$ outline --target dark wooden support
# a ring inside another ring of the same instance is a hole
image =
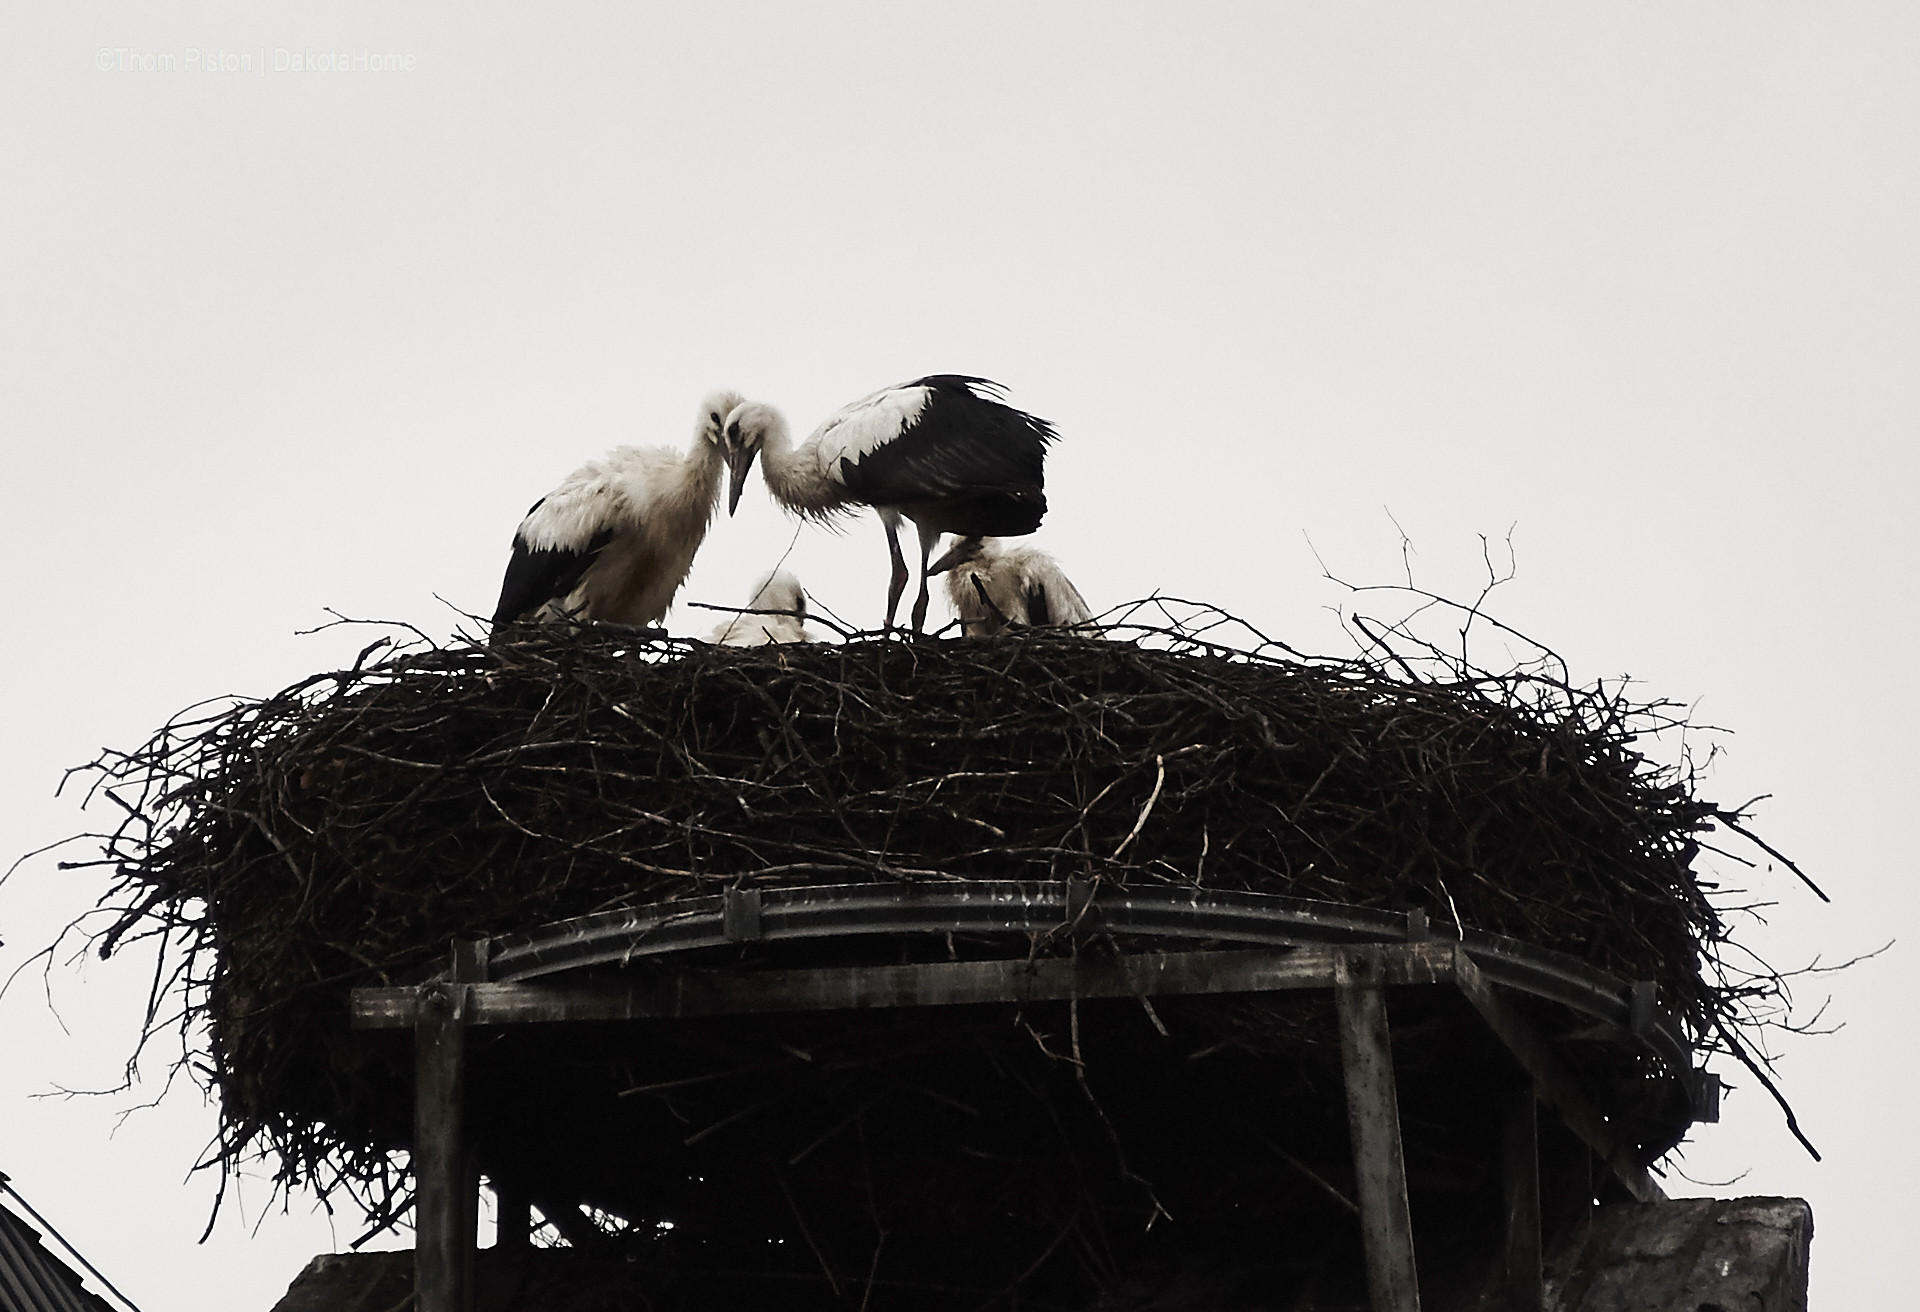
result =
[[[1114,998],[1334,988],[1336,998],[1371,1298],[1376,1312],[1415,1312],[1419,1299],[1385,1004],[1387,986],[1453,983],[1532,1080],[1524,1111],[1510,1111],[1506,1126],[1507,1231],[1501,1252],[1511,1306],[1537,1312],[1542,1229],[1557,1230],[1591,1207],[1596,1185],[1647,1202],[1664,1198],[1636,1144],[1621,1136],[1546,1040],[1494,987],[1461,942],[1422,940],[1417,917],[1408,916],[1406,944],[1302,945],[1130,955],[1115,960],[1086,957],[746,971],[635,969],[619,977],[580,984],[488,981],[490,945],[484,939],[455,945],[450,979],[410,987],[354,989],[351,1022],[358,1028],[415,1027],[417,1092],[415,1142],[418,1312],[470,1312],[475,1194],[461,1123],[463,1039],[468,1026]],[[590,1219],[562,1201],[530,1200],[575,1246],[592,1247],[601,1238]],[[726,930],[738,942],[766,934],[760,898],[739,892],[727,901]],[[525,1247],[529,1201],[502,1193],[501,1247]],[[1630,1020],[1649,1033],[1658,1016],[1651,990],[1632,991]],[[1558,1114],[1542,1120],[1539,1101]]]
[[[1558,1117],[1542,1114],[1538,1121],[1538,1144],[1541,1167],[1541,1203],[1543,1240],[1550,1249],[1561,1237],[1589,1220],[1593,1205],[1595,1157],[1591,1149]]]
[[[1518,1012],[1499,998],[1468,955],[1461,950],[1453,963],[1453,978],[1458,987],[1531,1078],[1537,1096],[1555,1110],[1574,1133],[1589,1146],[1629,1197],[1642,1203],[1663,1200],[1666,1195],[1653,1180],[1632,1145],[1619,1139],[1603,1113],[1589,1101],[1576,1079],[1555,1057],[1549,1045]]]
[[[418,1312],[469,1312],[467,1209],[461,1203],[469,1171],[462,1135],[466,983],[442,982],[424,989],[415,1029],[416,1066],[413,1165],[415,1180],[415,1289]]]
[[[1509,1312],[1542,1312],[1544,1304],[1542,1264],[1542,1236],[1537,1101],[1530,1086],[1509,1094],[1503,1117],[1503,1166],[1505,1226],[1505,1287]]]
[[[1371,1306],[1374,1312],[1418,1312],[1420,1304],[1385,1000],[1386,968],[1383,954],[1378,947],[1342,948],[1336,961],[1335,994]]]
[[[508,1181],[494,1180],[496,1224],[496,1247],[503,1250],[523,1250],[530,1246],[531,1226],[531,1200],[526,1190]]]

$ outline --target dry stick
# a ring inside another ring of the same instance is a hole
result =
[[[1831,903],[1832,899],[1793,861],[1778,850],[1745,828],[1726,812],[1716,809],[1713,813],[1713,817],[1785,864],[1791,870],[1818,896],[1825,902]]]
[[[719,1072],[711,1072],[700,1075],[630,1087],[617,1092],[615,1096],[622,1098],[640,1094],[657,1092],[717,1081],[744,1074],[753,1074],[776,1068],[763,1065],[743,1067]]]
[[[992,1297],[977,1307],[973,1312],[985,1312],[1015,1291],[1050,1257],[1060,1244],[1078,1225],[1082,1203],[1077,1206],[1067,1222],[1028,1267],[1017,1277]]]
[[[856,1135],[858,1139],[862,1171],[865,1181],[865,1194],[868,1212],[878,1236],[859,1312],[864,1312],[871,1296],[881,1254],[888,1232],[880,1216],[876,1203],[871,1161],[866,1142],[863,1122],[856,1122]]]
[[[1816,1161],[1822,1160],[1822,1155],[1800,1129],[1794,1112],[1790,1104],[1764,1071],[1758,1061],[1752,1057],[1725,1023],[1717,1016],[1713,1018],[1715,1027],[1737,1058],[1755,1075],[1781,1108],[1790,1131]]]
[[[865,1312],[874,1286],[879,1261],[888,1233],[882,1228],[875,1247],[859,1312]]]
[[[1253,1137],[1312,1182],[1317,1185],[1350,1212],[1358,1216],[1359,1207],[1341,1191],[1292,1154],[1264,1134],[1255,1133]]]
[[[628,857],[624,854],[603,852],[593,846],[603,838],[590,838],[571,842],[531,830],[512,818],[493,797],[483,781],[481,791],[486,800],[508,825],[528,837],[549,842],[573,851],[589,851],[598,856],[607,857],[633,867],[655,874],[686,878],[698,878],[698,871],[657,866]],[[626,831],[624,829],[612,831],[616,834]]]
[[[1127,777],[1124,773],[1100,791],[1080,812],[1074,825],[1069,826],[1058,841],[1063,843],[1075,830],[1083,827],[1092,809],[1110,792]]]
[[[1436,872],[1435,877],[1440,886],[1442,892],[1446,896],[1451,914],[1455,922],[1457,935],[1460,941],[1464,942],[1464,927],[1459,914],[1458,908],[1443,878]]]
[[[1069,999],[1070,1037],[1074,1074],[1084,1096],[1110,1138],[1118,1168],[1123,1177],[1137,1184],[1145,1191],[1152,1206],[1148,1227],[1163,1214],[1171,1221],[1173,1216],[1161,1203],[1150,1181],[1134,1172],[1128,1162],[1118,1131],[1106,1114],[1091,1088],[1081,1050],[1078,999]]]
[[[865,1115],[881,1099],[877,1097],[866,1102],[807,1144],[786,1163],[790,1167],[795,1167],[817,1149]]]
[[[1124,851],[1140,833],[1161,793],[1165,778],[1164,757],[1157,754],[1155,758],[1157,771],[1155,784],[1132,829],[1115,850],[1110,860],[1117,860]]]
[[[786,1199],[803,1236],[829,1282],[837,1300],[844,1297],[836,1276],[810,1231],[787,1183],[783,1172],[776,1171],[775,1177]]]
[[[725,1127],[751,1116],[781,1101],[790,1094],[792,1090],[783,1090],[771,1097],[743,1108],[719,1120],[696,1132],[684,1140],[685,1146],[691,1147]]]
[[[1369,639],[1389,656],[1406,674],[1409,678],[1418,681],[1418,676],[1412,668],[1391,645],[1386,642],[1369,627],[1363,617],[1356,613],[1351,616],[1354,622]]]

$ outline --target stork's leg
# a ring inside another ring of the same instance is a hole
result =
[[[886,532],[892,561],[892,574],[889,587],[885,626],[889,630],[893,628],[898,604],[908,578],[907,566],[897,537],[898,515],[882,512],[881,519]]]
[[[928,567],[932,549],[943,535],[940,531],[928,529],[918,525],[921,551],[919,591],[912,615],[912,627],[915,634],[923,632],[925,619],[929,604]]]
[[[912,631],[916,634],[923,632],[925,619],[929,606],[929,589],[926,576],[923,570],[918,594],[912,613]]]

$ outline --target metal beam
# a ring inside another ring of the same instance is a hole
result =
[[[1371,1306],[1374,1312],[1419,1312],[1420,1302],[1385,1001],[1387,974],[1383,950],[1377,946],[1340,949],[1335,960],[1335,997]]]
[[[1432,931],[1423,910],[1405,912],[1266,894],[1172,886],[1124,888],[1075,880],[1044,882],[988,880],[932,885],[830,885],[752,889],[587,915],[492,940],[490,979],[503,982],[525,981],[594,967],[745,941],[780,941],[869,934],[1039,934],[1073,922],[1088,930],[1245,945],[1282,946],[1301,943],[1419,942]],[[1622,1040],[1639,1041],[1663,1063],[1703,1112],[1706,1102],[1686,1031],[1648,993],[1569,955],[1499,935],[1464,929],[1456,937],[1492,981],[1550,999],[1599,1021]]]
[[[1078,918],[1076,913],[1091,901],[1094,923],[1118,931],[1280,946],[1299,941],[1406,940],[1411,920],[1406,913],[1265,894],[1168,886],[1123,889],[1071,879],[1064,881],[964,881],[935,885],[827,885],[735,890],[731,893],[591,914],[492,941],[492,978],[499,980],[525,979],[597,965],[624,964],[635,958],[762,938],[775,941],[876,933],[1026,933],[1057,928]]]
[[[1339,948],[1300,947],[1288,949],[1139,954],[1108,960],[1059,958],[739,972],[689,971],[580,986],[484,983],[460,986],[466,1025],[599,1021],[772,1012],[842,1010],[1184,994],[1220,994],[1334,987]],[[1419,943],[1375,948],[1385,984],[1439,983],[1452,979],[1457,953],[1453,943]],[[351,1018],[356,1028],[392,1028],[417,1024],[424,995],[421,987],[354,989]]]

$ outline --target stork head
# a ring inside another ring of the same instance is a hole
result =
[[[756,588],[751,609],[788,612],[803,620],[807,618],[804,589],[795,574],[780,568],[766,576]]]
[[[953,546],[929,567],[928,576],[936,576],[957,568],[984,560],[991,552],[989,544],[992,540],[980,537],[965,537],[957,540]]]
[[[729,515],[733,514],[754,461],[770,438],[784,442],[787,437],[786,421],[774,407],[758,402],[746,402],[735,406],[725,418],[724,437],[726,457],[731,470],[729,497]]]
[[[727,415],[744,403],[744,399],[738,392],[722,389],[711,392],[704,397],[700,405],[696,430],[696,441],[725,451],[725,427]]]

